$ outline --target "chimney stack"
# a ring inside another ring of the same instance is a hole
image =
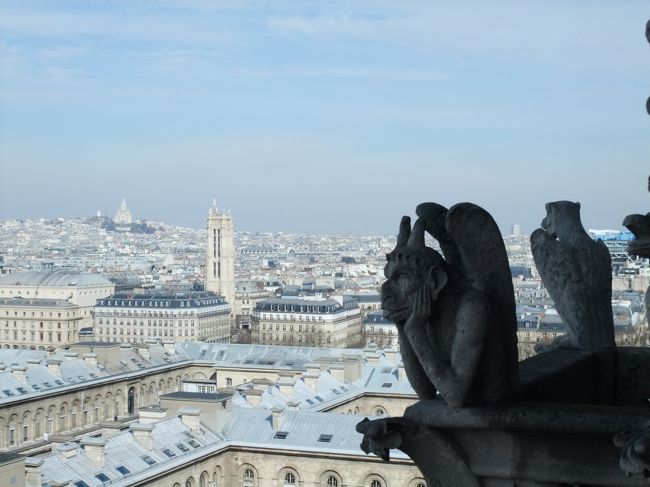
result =
[[[60,360],[55,359],[46,360],[48,372],[57,377],[61,377],[61,365],[62,361]]]
[[[246,390],[243,394],[246,400],[252,407],[257,408],[261,406],[261,398],[263,391],[251,389],[252,390]]]
[[[275,407],[271,409],[271,416],[272,430],[277,431],[280,427],[282,423],[283,419],[283,409],[278,407]]]
[[[138,409],[139,415],[139,419],[140,423],[145,424],[150,424],[158,422],[166,419],[167,415],[167,409],[156,406],[151,406]]]
[[[93,352],[89,352],[91,353],[84,353],[83,355],[83,359],[86,364],[92,367],[96,367],[97,365],[97,354]]]
[[[42,467],[44,460],[39,458],[31,457],[27,457],[25,460],[25,487],[41,487],[43,483]]]
[[[23,366],[13,366],[11,369],[12,375],[16,380],[22,383],[26,383],[26,372],[27,368]]]
[[[332,365],[329,370],[330,375],[335,379],[340,382],[343,383],[345,382],[345,369],[343,365],[335,364],[337,365]]]
[[[145,360],[149,361],[150,359],[150,354],[149,345],[145,345],[143,346],[138,346],[137,349],[138,354]]]
[[[310,388],[315,391],[317,390],[318,379],[320,374],[316,372],[304,372],[302,375],[303,380],[306,385]]]
[[[86,456],[95,464],[101,466],[105,466],[105,450],[106,440],[101,437],[87,437],[81,440]]]
[[[196,434],[200,433],[200,410],[196,408],[184,408],[178,411],[180,417],[183,424],[189,428],[192,432]]]
[[[281,377],[277,382],[278,388],[280,393],[290,398],[293,397],[293,393],[295,384],[295,380],[293,378],[285,377]]]
[[[56,451],[66,458],[71,458],[77,455],[77,444],[72,442],[69,442],[58,445],[56,448]]]
[[[152,435],[153,425],[149,424],[138,423],[130,424],[130,430],[135,440],[148,450],[152,449]]]
[[[163,342],[163,346],[165,351],[171,354],[175,354],[175,341],[173,340],[164,340]]]

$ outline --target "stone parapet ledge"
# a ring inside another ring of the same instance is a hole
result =
[[[450,408],[441,400],[428,400],[419,402],[407,408],[404,415],[405,419],[412,420],[424,426],[449,430],[505,430],[513,432],[523,432],[562,435],[583,435],[591,437],[606,436],[610,438],[624,430],[650,420],[650,408],[643,408],[528,402],[490,406],[459,408]]]
[[[650,486],[650,480],[641,468],[639,475],[630,475],[635,469],[625,471],[624,448],[615,445],[614,438],[625,430],[634,432],[637,438],[650,431],[647,427],[650,411],[645,408],[625,408],[609,406],[592,406],[529,402],[506,405],[463,408],[450,408],[441,400],[419,401],[407,409],[403,418],[389,418],[361,423],[357,429],[365,435],[362,447],[367,452],[373,452],[387,459],[389,448],[398,448],[411,457],[418,466],[430,485],[440,487],[512,487],[519,486],[558,487],[566,485],[622,487]]]
[[[403,417],[364,421],[356,428],[365,435],[361,448],[388,460],[390,449],[398,448],[411,457],[432,487],[557,487],[569,485],[623,487],[650,487],[650,405],[647,399],[650,395],[650,348],[623,348],[593,351],[557,350],[546,352],[520,363],[520,401],[475,407],[451,408],[442,399],[422,400],[406,409]]]

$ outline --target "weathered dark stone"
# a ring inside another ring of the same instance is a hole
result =
[[[645,35],[646,33],[646,38],[650,44],[650,20],[648,20],[648,21],[646,24]]]
[[[514,399],[518,392],[515,304],[510,270],[503,242],[496,223],[484,209],[470,203],[461,203],[448,209],[433,203],[423,203],[417,209],[418,219],[411,230],[409,217],[403,217],[396,247],[387,257],[385,272],[387,280],[382,287],[382,306],[385,315],[396,323],[404,365],[408,378],[421,399],[434,398],[437,390],[451,407],[497,403]],[[440,242],[445,258],[424,243],[424,229]]]
[[[632,241],[628,245],[628,252],[632,255],[645,258],[650,257],[650,212],[645,215],[637,214],[628,215],[624,220],[622,224],[626,227],[635,235],[636,239]],[[645,305],[646,315],[648,315],[650,308],[650,287],[645,293]],[[647,106],[650,115],[650,97]],[[650,191],[650,176],[648,179],[648,191]],[[646,27],[646,33],[648,32]]]
[[[542,228],[535,230],[531,236],[531,248],[535,263],[546,288],[555,303],[556,308],[567,328],[567,335],[558,345],[568,348],[591,350],[615,347],[613,318],[611,304],[611,257],[603,241],[593,241],[584,229],[580,220],[580,204],[567,201],[557,201],[546,204],[547,215],[542,222]]]
[[[626,216],[622,224],[626,227],[635,235],[636,239],[628,244],[628,249],[629,253],[636,256],[646,258],[650,257],[650,212],[645,215],[637,214],[633,214]],[[648,191],[650,191],[650,176],[648,179]],[[650,105],[648,105],[649,111],[650,114]],[[648,101],[650,104],[650,97]]]
[[[520,363],[520,373],[522,396],[525,400],[561,403],[617,405],[616,388],[616,349],[610,349],[595,351],[587,351],[560,349],[555,349],[543,354],[536,355]]]
[[[615,446],[622,449],[619,463],[622,470],[629,475],[636,475],[646,477],[650,474],[650,421],[646,421],[643,425],[628,429],[618,434],[614,439]]]
[[[469,467],[464,451],[455,439],[443,431],[430,428],[423,428],[417,423],[404,418],[388,418],[370,421],[366,418],[357,424],[356,430],[364,435],[361,449],[367,453],[374,453],[388,462],[390,449],[398,448],[408,455],[418,466],[426,479],[429,486],[441,487],[449,485],[456,487],[480,487],[481,484]],[[429,452],[436,452],[432,456]]]
[[[636,470],[621,470],[619,463],[627,467],[638,462],[638,445],[644,445],[647,437],[648,408],[631,408],[528,402],[464,408],[450,408],[440,400],[419,401],[407,409],[403,418],[390,418],[367,422],[358,430],[366,435],[381,432],[397,432],[400,439],[398,448],[408,454],[420,468],[429,485],[448,487],[471,485],[510,487],[529,486],[559,487],[568,485],[621,487],[626,486],[648,486],[648,480]],[[621,437],[629,441],[623,442],[624,452],[620,451]],[[382,435],[378,434],[373,440],[382,443]],[[375,423],[388,422],[383,428]],[[633,458],[628,464],[624,458]]]

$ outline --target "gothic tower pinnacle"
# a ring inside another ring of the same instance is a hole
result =
[[[216,204],[216,200],[213,200],[213,204],[208,213],[207,226],[208,235],[206,269],[205,289],[224,296],[227,302],[233,307],[235,298],[235,284],[234,269],[235,265],[234,232],[232,216],[227,212],[220,213]]]

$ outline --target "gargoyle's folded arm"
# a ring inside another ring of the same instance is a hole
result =
[[[461,407],[466,405],[471,386],[474,380],[478,364],[480,360],[487,331],[487,319],[488,305],[484,295],[476,291],[471,291],[460,300],[458,312],[456,316],[456,333],[453,341],[450,360],[445,360],[437,350],[436,344],[429,345],[423,323],[407,322],[404,332],[424,372],[451,407]]]

